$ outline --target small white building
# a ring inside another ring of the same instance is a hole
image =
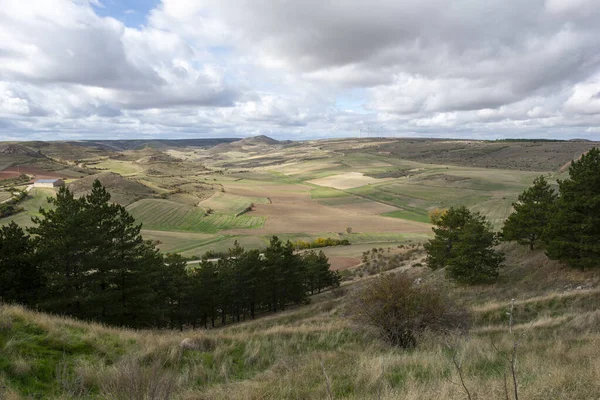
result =
[[[52,188],[57,187],[64,186],[64,181],[61,179],[39,179],[34,182],[34,187],[41,187]]]

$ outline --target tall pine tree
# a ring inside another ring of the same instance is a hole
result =
[[[451,208],[437,220],[436,226],[433,230],[436,236],[425,244],[428,264],[432,269],[446,267],[447,274],[456,281],[467,283],[476,283],[493,281],[498,275],[498,270],[505,257],[493,248],[499,243],[496,234],[492,231],[491,226],[484,216],[479,213],[473,213],[464,206],[457,208]]]
[[[35,305],[38,299],[39,291],[42,285],[42,278],[36,263],[33,258],[33,245],[28,235],[26,235],[22,228],[13,222],[0,228],[0,301],[11,302],[31,306]]]
[[[502,232],[503,234],[503,240],[512,241],[516,241],[521,244],[528,245],[532,251],[535,245],[542,237],[549,224],[555,208],[557,195],[544,178],[540,176],[533,181],[533,186],[529,188],[519,195],[517,202],[513,203],[514,211],[505,222]]]
[[[572,163],[569,169],[569,179],[559,180],[559,196],[555,213],[548,230],[547,239],[547,255],[552,259],[563,261],[571,266],[583,269],[600,266],[600,149],[592,148],[588,153]]]

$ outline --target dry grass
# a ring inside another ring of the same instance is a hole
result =
[[[32,312],[16,306],[1,306],[0,314],[0,386],[4,385],[1,399],[36,398],[195,399],[466,399],[451,357],[456,353],[462,364],[466,384],[474,399],[504,399],[504,375],[509,366],[503,357],[512,345],[505,317],[511,298],[503,297],[532,274],[538,275],[538,269],[528,272],[507,268],[500,284],[485,287],[488,301],[479,301],[481,287],[455,288],[422,268],[412,268],[412,277],[421,276],[427,281],[439,280],[440,288],[450,288],[458,301],[468,305],[474,317],[475,325],[468,336],[421,335],[416,349],[403,350],[384,345],[372,331],[350,322],[344,312],[347,300],[357,288],[372,281],[366,278],[345,285],[342,297],[330,292],[313,297],[313,304],[217,330],[175,332],[125,330]],[[596,399],[600,389],[600,290],[596,287],[565,292],[554,290],[555,277],[547,274],[546,281],[539,277],[532,294],[522,289],[515,303],[515,333],[524,335],[518,354],[519,395],[524,399]],[[570,285],[595,279],[595,272],[566,274]],[[191,349],[180,346],[186,337],[194,344]]]

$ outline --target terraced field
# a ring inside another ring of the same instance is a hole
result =
[[[219,214],[206,215],[204,209],[173,202],[168,200],[154,199],[143,199],[128,206],[127,209],[134,217],[136,221],[142,223],[145,229],[171,231],[183,231],[207,233],[216,233],[221,230],[228,229],[237,229],[260,228],[264,226],[265,218],[245,215],[235,217],[231,215]]]
[[[243,212],[252,204],[268,204],[269,202],[266,197],[253,197],[241,196],[227,193],[217,192],[209,198],[199,203],[199,206],[205,209],[209,208],[219,213],[237,215]]]

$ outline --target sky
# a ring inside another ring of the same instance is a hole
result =
[[[600,139],[600,0],[115,0],[0,0],[0,140],[22,140],[237,137],[265,135],[280,139],[304,139],[369,136],[476,138],[480,139],[521,138]]]

